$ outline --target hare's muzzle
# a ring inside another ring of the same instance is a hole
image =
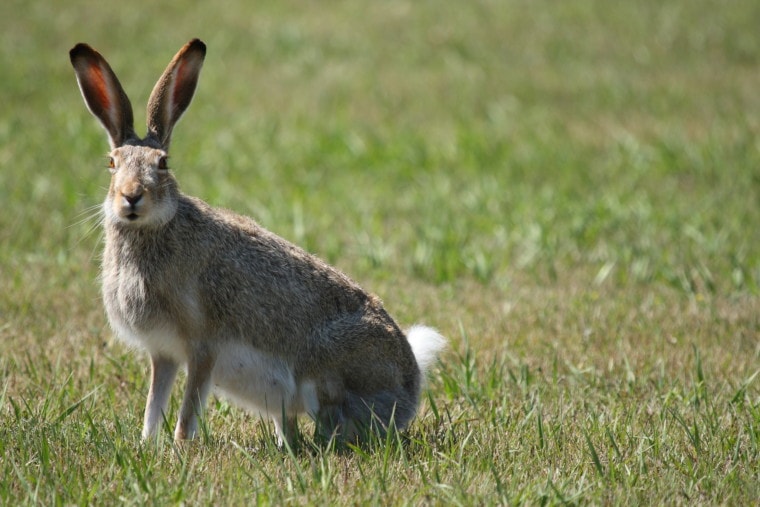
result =
[[[141,185],[134,188],[126,192],[121,192],[120,215],[128,220],[133,221],[139,217],[139,212],[143,206],[144,200],[143,198],[144,194],[144,190]]]

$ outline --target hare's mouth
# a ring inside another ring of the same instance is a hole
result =
[[[161,225],[170,221],[174,216],[177,210],[177,201],[168,200],[170,201],[150,202],[147,201],[139,206],[122,206],[112,208],[112,216],[114,220],[128,227],[137,227]]]

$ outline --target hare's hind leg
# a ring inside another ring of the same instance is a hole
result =
[[[376,392],[369,395],[359,395],[352,393],[347,393],[342,412],[344,419],[340,433],[341,438],[347,441],[365,441],[370,434],[385,436],[389,430],[404,430],[416,413],[416,399],[410,397],[404,389],[399,389]]]
[[[171,359],[157,355],[151,357],[151,382],[144,415],[144,421],[142,433],[142,438],[146,440],[155,435],[160,425],[164,419],[169,399],[178,368],[178,364]]]
[[[379,418],[363,399],[347,392],[345,400],[339,404],[325,405],[321,406],[316,420],[316,430],[315,437],[326,443],[335,439],[339,444],[350,443],[359,443],[364,440],[370,431],[382,431],[382,427],[379,423]]]

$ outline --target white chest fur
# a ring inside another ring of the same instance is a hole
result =
[[[199,302],[197,287],[193,279],[180,281],[174,280],[168,285],[160,274],[155,280],[147,280],[134,265],[127,264],[121,266],[116,270],[105,269],[103,280],[103,297],[109,320],[114,331],[120,339],[129,345],[147,350],[151,356],[160,356],[173,359],[177,362],[183,364],[187,362],[188,352],[188,341],[198,337],[204,327],[203,311]]]
[[[188,357],[186,345],[173,325],[165,322],[150,329],[137,331],[118,318],[110,317],[111,326],[118,337],[129,346],[144,349],[153,357],[164,357],[172,359],[180,364],[186,364]]]

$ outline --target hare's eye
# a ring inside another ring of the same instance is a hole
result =
[[[166,156],[163,156],[159,159],[158,164],[158,169],[165,170],[169,169],[168,168],[168,161]]]
[[[115,162],[113,157],[109,157],[108,168],[111,169],[115,169]]]

